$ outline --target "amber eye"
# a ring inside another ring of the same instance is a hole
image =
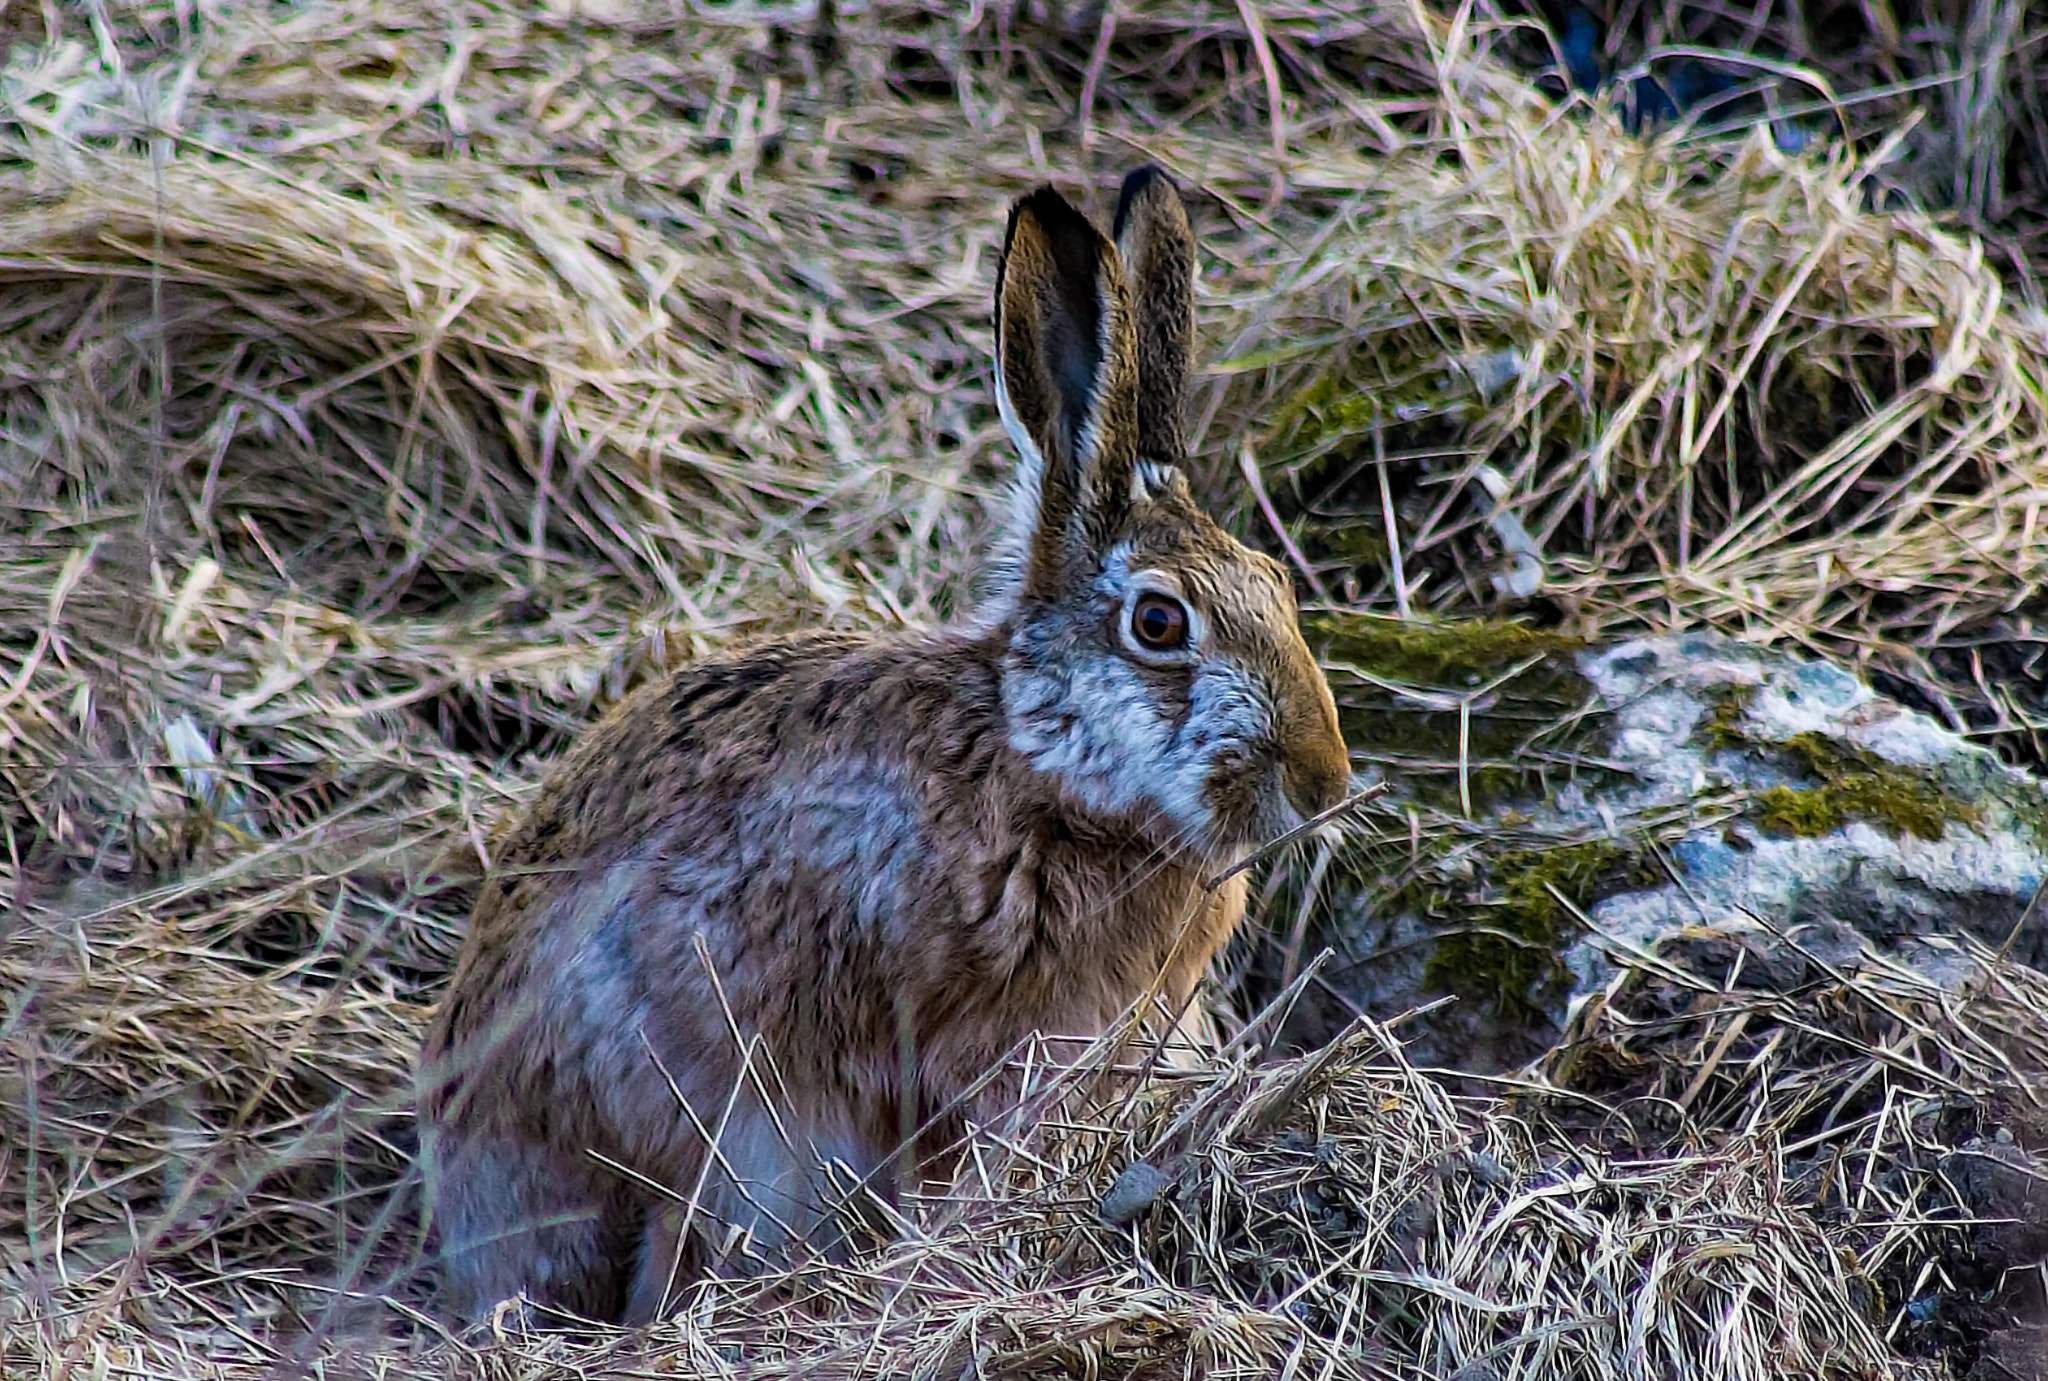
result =
[[[1148,592],[1136,600],[1131,609],[1130,624],[1132,635],[1140,646],[1151,651],[1174,651],[1183,648],[1188,641],[1190,621],[1187,610],[1179,601],[1167,595]]]

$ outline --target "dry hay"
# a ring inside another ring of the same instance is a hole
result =
[[[1676,1146],[1740,1155],[1765,1148],[1770,1175],[1839,1246],[1854,1243],[1864,1282],[1884,1303],[1885,1337],[1907,1352],[1977,1361],[1976,1377],[2033,1377],[2048,1365],[2048,1352],[2006,1371],[1984,1363],[2015,1316],[2032,1319],[2005,1334],[2032,1344],[2048,1314],[2041,1264],[2048,1251],[2048,1063],[2048,979],[1968,939],[1908,938],[1888,947],[1841,942],[1845,931],[1827,922],[1781,927],[1763,918],[1744,918],[1731,926],[1702,925],[1665,942],[1655,954],[1629,954],[1611,984],[1580,1006],[1563,1041],[1542,1063],[1545,1084],[1592,1097],[1599,1111],[1555,1109],[1585,1137],[1621,1152]]]
[[[1770,1168],[1769,1141],[1615,1163],[1495,1104],[1453,1105],[1367,1030],[1307,1066],[1226,1064],[1031,1147],[1023,1190],[944,1216],[888,1268],[802,1282],[839,1306],[834,1321],[783,1334],[739,1292],[647,1343],[510,1340],[475,1361],[412,1318],[406,1067],[495,825],[574,726],[648,670],[757,626],[934,617],[959,604],[1004,455],[986,379],[988,271],[1006,197],[1048,173],[1096,200],[1138,156],[1159,157],[1199,192],[1211,259],[1203,326],[1223,361],[1201,403],[1205,463],[1249,532],[1278,517],[1325,594],[1386,605],[1397,551],[1412,608],[1487,605],[1499,543],[1474,477],[1486,463],[1543,553],[1552,608],[1587,626],[1699,621],[1897,658],[2025,613],[2047,480],[2038,321],[2006,307],[1972,247],[1915,216],[1865,213],[1856,160],[1787,162],[1758,144],[1642,147],[1602,118],[1558,112],[1480,52],[1486,36],[1399,8],[1168,4],[1075,19],[897,4],[752,18],[579,2],[518,11],[472,2],[447,7],[107,5],[13,16],[0,84],[0,441],[10,517],[0,537],[0,808],[10,900],[0,942],[0,1257],[14,1293],[0,1365],[30,1374],[235,1372],[368,1328],[396,1366],[521,1374],[622,1363],[739,1374],[968,1373],[1237,1374],[1866,1375],[1892,1367],[1858,1275]],[[1172,1153],[1187,1196],[1133,1247],[1084,1211],[1122,1159]],[[1512,347],[1525,367],[1485,410],[1440,380]],[[1827,405],[1788,417],[1773,401],[1795,381]]]
[[[1458,1105],[1406,1065],[1382,1030],[1365,1025],[1312,1057],[1256,1067],[1247,1053],[1188,1078],[1155,1081],[1139,1099],[1093,1121],[1047,1121],[1027,1145],[988,1148],[986,1189],[933,1208],[916,1239],[852,1270],[819,1269],[763,1287],[734,1285],[702,1294],[679,1322],[644,1334],[574,1339],[531,1333],[508,1320],[482,1338],[387,1356],[402,1375],[444,1368],[536,1377],[554,1370],[746,1377],[989,1376],[1731,1376],[1854,1377],[1909,1374],[1882,1341],[1878,1296],[1854,1250],[1876,1234],[1870,1217],[1822,1224],[1769,1173],[1769,1128],[1755,1144],[1697,1154],[1622,1157],[1571,1143],[1490,1103]],[[118,1324],[76,1305],[31,1311],[53,1354],[83,1318],[98,1334],[97,1352],[140,1374],[189,1373],[201,1356],[239,1355],[208,1374],[253,1375],[273,1349],[297,1361],[304,1340],[260,1339],[191,1310],[278,1279],[227,1271],[200,1296],[166,1267],[143,1273]],[[1147,1214],[1121,1232],[1095,1217],[1096,1195],[1136,1159],[1160,1168],[1168,1182]]]
[[[1976,245],[1947,237],[1918,216],[1863,213],[1857,162],[1790,165],[1759,137],[1713,169],[1561,123],[1549,135],[1477,116],[1454,129],[1458,161],[1389,160],[1379,181],[1385,201],[1345,212],[1351,235],[1306,255],[1296,281],[1327,285],[1316,298],[1282,290],[1256,310],[1266,339],[1314,342],[1305,359],[1265,370],[1280,404],[1262,455],[1298,494],[1309,555],[1386,550],[1374,460],[1414,487],[1396,520],[1411,599],[1450,608],[1494,603],[1489,577],[1511,575],[1514,546],[1488,530],[1495,490],[1547,567],[1544,596],[1583,628],[1713,626],[1765,641],[1790,641],[1904,674],[1950,705],[1964,693],[1941,686],[1925,662],[1930,648],[2031,635],[2044,549],[2039,513],[2048,419],[2040,362],[2048,348],[2048,318],[2008,308]],[[1981,699],[2007,730],[2039,717],[2004,688],[1981,683]],[[1507,366],[1514,390],[1483,398],[1479,383]],[[1357,592],[1388,603],[1388,581],[1365,578]]]
[[[1245,1045],[1197,1074],[1153,1081],[1139,1097],[1080,1120],[1048,1120],[1026,1144],[985,1147],[986,1185],[927,1212],[914,1239],[871,1263],[705,1292],[682,1320],[646,1334],[564,1338],[505,1324],[457,1345],[424,1328],[380,1358],[396,1375],[638,1374],[734,1377],[989,1376],[1933,1377],[1886,1345],[1913,1319],[1931,1276],[1952,1287],[1984,1285],[1984,1196],[1959,1192],[1975,1162],[1997,1168],[1973,1136],[1995,1107],[2027,1114],[2007,1121],[2045,1133],[2039,1076],[2048,1065],[2048,983],[1975,948],[1951,950],[1944,981],[1872,954],[1780,989],[1743,981],[1710,944],[1698,953],[1648,956],[1586,1010],[1554,1085],[1524,1088],[1509,1101],[1452,1099],[1406,1064],[1387,1032],[1367,1022],[1313,1056],[1260,1065]],[[255,1376],[308,1355],[310,1340],[256,1312],[223,1318],[296,1274],[276,1259],[198,1284],[168,1261],[139,1274],[116,1321],[93,1315],[91,1283],[29,1296],[26,1321],[52,1355],[85,1319],[98,1344],[80,1351],[132,1374]],[[1121,1231],[1095,1217],[1098,1195],[1139,1159],[1163,1172],[1154,1205]],[[320,1285],[282,1293],[327,1325]],[[366,1366],[361,1336],[343,1332],[341,1357]],[[2033,1186],[2034,1234],[2042,1233],[2041,1186]]]
[[[1918,201],[1953,212],[1958,222],[1981,233],[2005,277],[2037,307],[2043,304],[2043,271],[2048,268],[2048,101],[2044,101],[2042,50],[2048,42],[2048,16],[2033,6],[1986,0],[1901,0],[1883,5],[1811,6],[1800,0],[1682,0],[1653,6],[1634,0],[1599,0],[1585,7],[1604,27],[1597,55],[1623,81],[1645,72],[1667,80],[1690,64],[1731,83],[1689,113],[1708,133],[1766,112],[1788,125],[1843,133],[1871,143],[1910,123],[1905,156],[1881,175]],[[1529,6],[1559,21],[1568,0],[1538,0]],[[1555,61],[1550,43],[1531,42],[1531,61]]]

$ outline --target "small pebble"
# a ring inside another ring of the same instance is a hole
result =
[[[1470,1161],[1471,1173],[1480,1183],[1489,1187],[1497,1187],[1508,1182],[1511,1177],[1497,1158],[1488,1151],[1481,1150],[1472,1154]]]
[[[1128,1225],[1147,1211],[1171,1183],[1170,1177],[1149,1163],[1137,1161],[1127,1166],[1119,1175],[1099,1204],[1097,1214],[1107,1225],[1120,1228]]]

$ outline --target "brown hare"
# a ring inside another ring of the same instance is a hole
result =
[[[1015,203],[998,267],[995,307],[999,411],[1020,455],[1008,528],[984,605],[959,627],[780,638],[701,662],[637,691],[579,739],[506,839],[481,891],[451,987],[426,1039],[422,1063],[423,1156],[451,1314],[474,1319],[511,1296],[594,1319],[655,1318],[693,1274],[783,1259],[826,1238],[836,1173],[871,1179],[886,1202],[905,1127],[934,1123],[933,1144],[1008,1107],[1003,1082],[964,1099],[978,1079],[1031,1034],[1095,1038],[1156,985],[1169,1008],[1184,1002],[1245,911],[1243,877],[1205,891],[1205,877],[1343,800],[1351,775],[1331,695],[1300,634],[1286,571],[1228,536],[1195,506],[1183,475],[1197,249],[1177,190],[1150,166],[1125,179],[1111,241],[1048,186]]]

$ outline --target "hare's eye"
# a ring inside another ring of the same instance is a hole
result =
[[[1131,609],[1130,626],[1132,635],[1141,647],[1154,651],[1174,651],[1183,648],[1188,640],[1190,620],[1187,610],[1179,601],[1165,594],[1147,593],[1134,602]]]

